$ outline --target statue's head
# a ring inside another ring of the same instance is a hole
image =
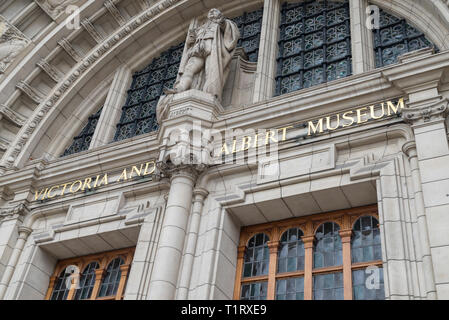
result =
[[[220,23],[225,19],[223,13],[222,15],[221,11],[215,8],[212,8],[208,13],[208,19],[214,22]]]

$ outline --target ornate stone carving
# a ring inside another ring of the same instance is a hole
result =
[[[172,99],[173,94],[179,93],[191,89],[196,89],[211,94],[220,102],[222,96],[223,88],[229,73],[231,61],[240,36],[239,30],[237,26],[233,21],[226,19],[218,9],[211,9],[208,14],[205,22],[200,24],[197,19],[193,20],[188,31],[186,42],[178,73],[178,76],[173,88],[165,90],[166,96],[162,97],[158,105],[157,112],[157,117],[159,122],[163,120],[166,115],[166,111],[167,105]]]
[[[29,210],[25,204],[22,203],[12,207],[0,209],[0,221],[7,218],[16,218],[18,217],[27,215],[29,212]]]
[[[16,87],[24,93],[31,99],[38,104],[40,104],[42,101],[44,97],[44,95],[36,89],[32,87],[27,83],[24,81],[19,81],[19,83],[17,83]]]
[[[402,111],[402,116],[405,121],[413,124],[417,124],[429,122],[440,118],[443,119],[448,113],[448,100],[443,97],[439,97],[420,106],[407,108]]]
[[[149,22],[156,16],[167,10],[171,7],[177,4],[181,0],[161,0],[157,6],[152,6],[145,12],[137,16],[127,24],[117,29],[112,36],[109,37],[90,52],[88,56],[84,57],[81,64],[77,65],[53,91],[51,95],[47,97],[38,107],[33,117],[28,120],[23,132],[13,141],[0,162],[0,175],[4,174],[7,169],[14,167],[15,161],[33,133],[49,110],[55,106],[62,97],[84,73],[88,72],[101,57],[109,52],[109,50],[119,43],[132,32],[144,24]]]
[[[84,28],[97,43],[101,43],[104,40],[102,35],[99,33],[95,27],[88,18],[86,18],[81,21],[81,24]]]
[[[0,74],[4,73],[6,69],[10,64],[22,51],[30,42],[21,32],[7,21],[4,17],[0,16]]]
[[[81,56],[70,43],[66,38],[62,38],[59,42],[58,40],[58,45],[62,47],[69,55],[74,61],[78,62],[81,60]]]
[[[39,0],[38,3],[51,18],[56,19],[59,15],[63,13],[68,6],[72,4],[74,4],[79,1],[77,0]]]
[[[45,59],[42,59],[38,61],[37,64],[48,76],[56,82],[59,82],[63,76],[63,74],[52,65],[48,63]]]
[[[107,10],[108,10],[119,25],[124,25],[126,22],[125,18],[122,15],[118,9],[115,5],[113,0],[107,0],[103,3]]]
[[[12,122],[12,123],[18,127],[22,127],[26,120],[25,118],[14,111],[12,110],[8,107],[4,105],[0,105],[0,113],[1,117],[5,118]]]

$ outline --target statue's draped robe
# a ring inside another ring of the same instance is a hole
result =
[[[203,69],[195,75],[190,89],[195,89],[212,94],[221,102],[223,89],[230,70],[230,63],[239,39],[240,35],[239,29],[233,21],[226,19],[223,32],[218,24],[212,22],[214,36],[212,40],[211,51],[205,62]],[[162,96],[158,104],[157,111],[157,120],[160,124],[162,120],[167,117],[167,105],[172,101],[173,95],[170,94],[166,96]],[[186,47],[180,64],[177,82],[181,77],[188,62],[188,52],[194,45],[189,48]]]

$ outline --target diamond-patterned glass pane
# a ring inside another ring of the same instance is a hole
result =
[[[397,63],[399,56],[405,53],[428,47],[434,47],[437,52],[438,50],[421,32],[409,24],[405,19],[401,19],[390,14],[380,9],[380,20],[379,29],[373,29],[374,37],[374,46],[376,61],[376,67],[381,67]]]
[[[256,62],[258,57],[258,53],[259,47],[260,37],[262,21],[263,9],[260,9],[255,11],[247,13],[232,19],[237,25],[239,29],[240,33],[240,38],[238,43],[238,47],[242,47],[247,55],[249,60],[249,61]]]
[[[178,70],[184,47],[184,43],[180,44],[165,51],[159,57],[154,59],[147,67],[133,75],[133,81],[131,87],[128,92],[128,96],[125,104],[122,109],[122,114],[115,134],[114,141],[117,141],[158,130],[158,124],[156,118],[156,106],[164,88],[171,88],[176,80]]]
[[[74,137],[72,144],[65,150],[61,157],[63,157],[84,151],[89,149],[90,144],[101,114],[103,108],[100,108],[97,112],[93,114],[89,117],[86,125],[76,137]]]
[[[297,3],[284,3],[281,13],[281,19],[276,94],[279,95],[305,88],[351,75],[352,71],[351,60],[351,46],[349,16],[349,5],[347,0],[339,1],[324,0],[322,1],[305,1]]]

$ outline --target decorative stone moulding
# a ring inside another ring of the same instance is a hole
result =
[[[0,163],[0,175],[4,174],[7,169],[13,168],[14,163],[36,128],[50,109],[54,107],[60,99],[86,71],[119,42],[139,27],[167,9],[182,1],[183,0],[163,0],[154,5],[122,26],[114,33],[97,46],[89,55],[82,58],[66,77],[62,83],[54,90],[52,94],[44,99],[36,109],[33,116],[29,119],[17,136],[5,154]]]
[[[428,122],[439,119],[443,119],[447,116],[448,112],[448,100],[442,97],[438,97],[436,101],[432,101],[427,104],[423,106],[412,108],[408,108],[403,110],[402,116],[405,121],[414,125],[420,124]]]
[[[7,218],[16,218],[20,216],[24,216],[28,214],[29,210],[25,204],[21,203],[16,206],[0,210],[0,221]]]
[[[70,5],[73,5],[81,1],[77,0],[35,0],[36,3],[54,20],[55,20],[60,16],[65,13],[66,8]]]
[[[29,45],[31,41],[19,30],[7,21],[7,19],[0,15],[0,75],[4,73],[6,69],[15,59],[23,50],[23,49]]]

